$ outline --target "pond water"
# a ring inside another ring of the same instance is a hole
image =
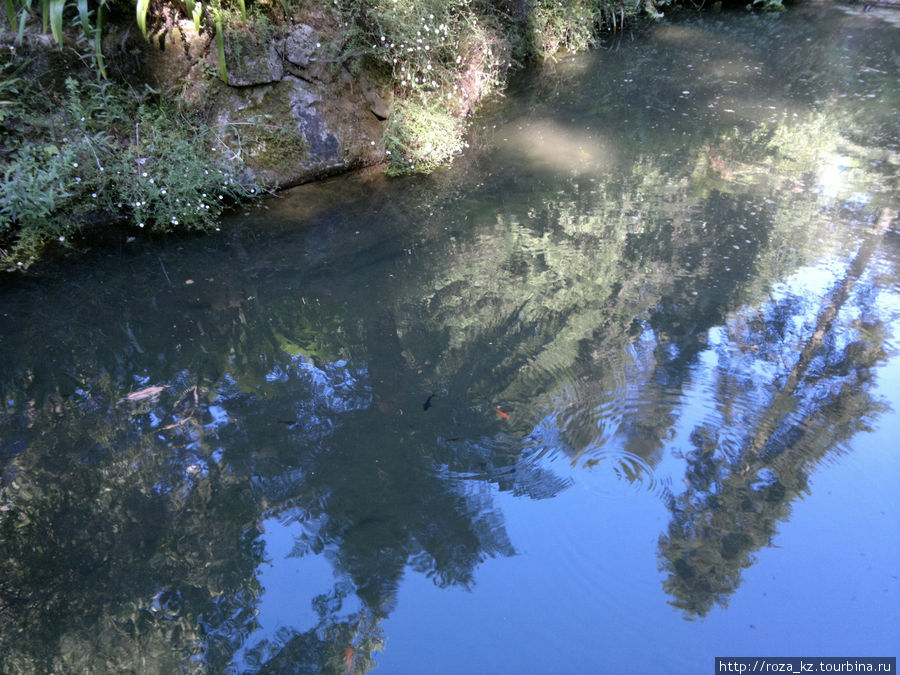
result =
[[[4,281],[0,301],[0,649],[3,672],[384,672],[388,673],[713,672],[715,655],[896,656],[900,642],[900,232],[897,219],[900,136],[896,13],[810,5],[780,15],[690,14],[612,36],[596,51],[525,73],[473,125],[470,151],[451,167],[430,176],[391,180],[367,174],[296,189],[235,216],[213,237],[135,242]]]

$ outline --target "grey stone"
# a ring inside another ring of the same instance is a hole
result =
[[[386,119],[389,115],[393,102],[393,93],[388,85],[379,86],[371,81],[369,77],[364,73],[360,78],[360,86],[362,90],[364,98],[369,105],[372,113],[382,120]]]
[[[299,67],[304,68],[308,65],[317,48],[317,44],[319,41],[319,33],[312,27],[304,23],[293,28],[286,38],[284,46],[284,56],[287,61]]]
[[[275,46],[274,40],[259,35],[225,31],[225,59],[229,86],[241,87],[272,83],[280,80],[284,74],[282,59]],[[215,50],[212,50],[212,58],[216,60]]]

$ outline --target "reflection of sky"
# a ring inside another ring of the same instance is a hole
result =
[[[508,533],[518,556],[486,560],[478,569],[473,590],[439,589],[421,575],[407,575],[399,589],[397,608],[383,626],[389,639],[385,651],[376,656],[381,672],[490,673],[611,672],[622,673],[698,673],[712,668],[714,656],[880,654],[895,651],[900,620],[900,536],[900,455],[896,452],[900,415],[896,410],[876,418],[874,433],[859,433],[848,442],[849,453],[827,456],[811,473],[811,493],[792,503],[790,519],[780,522],[771,546],[755,551],[755,563],[743,571],[741,584],[726,608],[716,608],[704,619],[685,620],[661,588],[667,574],[657,569],[658,539],[672,518],[659,492],[630,485],[615,470],[615,461],[574,469],[565,452],[550,448],[560,437],[550,415],[531,433],[542,465],[574,482],[554,499],[534,500],[495,490],[493,502],[505,515]],[[716,327],[684,389],[670,449],[690,449],[689,433],[716,411],[715,380],[722,350],[730,353],[728,331]],[[841,269],[809,269],[798,272],[774,296],[782,300],[792,293],[809,294],[810,302],[797,307],[807,330]],[[897,401],[900,355],[877,369],[873,399]],[[656,483],[670,483],[679,493],[685,462],[669,451],[654,469]],[[895,336],[900,329],[900,295],[882,292],[876,305]]]
[[[695,673],[711,669],[714,656],[774,654],[790,655],[869,654],[888,653],[896,644],[896,626],[900,625],[900,588],[895,569],[900,556],[900,504],[895,487],[900,481],[900,458],[892,449],[900,432],[900,419],[894,414],[875,434],[856,437],[854,455],[817,469],[812,481],[812,494],[794,505],[791,521],[780,524],[773,546],[757,552],[757,563],[743,573],[743,582],[726,610],[715,610],[703,620],[686,621],[669,606],[661,585],[665,575],[656,568],[657,540],[670,518],[662,502],[650,493],[628,499],[605,499],[580,482],[553,500],[534,501],[496,493],[496,505],[505,513],[509,535],[520,556],[488,560],[478,568],[474,590],[438,589],[419,575],[408,575],[399,590],[397,608],[383,626],[389,638],[385,652],[376,656],[383,672],[431,672],[550,673],[554,672]],[[900,360],[893,360],[889,379],[900,382]]]
[[[266,640],[274,644],[279,629],[284,628],[301,633],[311,630],[317,626],[319,618],[313,607],[313,600],[317,595],[329,593],[333,588],[336,581],[331,564],[323,554],[317,555],[310,554],[300,557],[290,555],[297,539],[303,535],[303,524],[295,522],[284,524],[273,518],[263,522],[266,562],[258,568],[258,580],[263,591],[257,608],[258,612],[257,619],[260,627],[249,636],[243,648],[234,657],[233,664],[244,664],[244,652]],[[340,616],[348,616],[360,610],[359,600],[352,594],[343,601]]]
[[[546,414],[530,433],[531,459],[572,483],[553,499],[533,500],[495,490],[492,500],[503,513],[517,557],[489,559],[478,568],[474,590],[438,589],[421,575],[407,575],[399,590],[397,608],[383,626],[389,639],[385,652],[376,656],[383,672],[457,672],[536,673],[551,672],[696,673],[712,667],[714,656],[867,654],[894,653],[900,621],[900,536],[900,455],[896,451],[900,417],[896,409],[874,419],[875,432],[858,434],[815,466],[810,479],[811,492],[792,502],[790,519],[780,522],[771,546],[754,551],[754,564],[742,571],[742,582],[725,609],[717,607],[704,619],[688,620],[670,605],[662,586],[667,574],[657,568],[658,540],[671,519],[660,484],[682,492],[685,462],[677,451],[691,450],[690,433],[700,425],[710,423],[739,446],[752,426],[740,413],[740,407],[767,401],[776,376],[791,370],[799,354],[795,346],[772,346],[784,358],[773,363],[737,342],[745,333],[729,330],[755,316],[768,316],[776,305],[788,310],[788,333],[799,342],[808,339],[834,288],[847,272],[847,261],[829,260],[798,271],[771,291],[763,305],[745,307],[708,332],[708,343],[683,386],[668,451],[648,475],[631,484],[618,469],[627,455],[613,436],[590,456],[606,459],[590,466],[572,460],[554,413]],[[837,350],[856,338],[855,320],[872,313],[885,322],[888,335],[900,332],[900,294],[896,285],[871,296],[864,280],[859,282],[831,328]],[[719,379],[755,364],[754,388],[743,392],[744,401],[727,401],[740,428],[725,429]],[[900,356],[895,336],[886,346],[891,359],[877,368],[872,398],[897,403]],[[772,471],[762,470],[760,479],[771,479]]]

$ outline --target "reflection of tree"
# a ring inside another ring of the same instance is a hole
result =
[[[590,172],[592,158],[556,156],[553,169],[524,166],[520,155],[503,156],[503,170],[403,182],[401,190],[348,196],[349,184],[321,188],[307,228],[286,228],[269,238],[245,231],[201,254],[155,251],[86,272],[86,282],[45,279],[0,318],[1,380],[0,459],[3,463],[0,509],[0,647],[12,669],[69,671],[110,663],[138,670],[142,658],[171,670],[224,670],[240,647],[260,673],[299,669],[344,672],[350,648],[355,671],[369,670],[403,575],[413,569],[444,585],[472,586],[479,562],[514,550],[489,495],[494,488],[536,498],[551,497],[568,486],[522,451],[538,420],[551,420],[558,444],[574,457],[589,456],[617,434],[626,449],[653,464],[680,411],[680,395],[713,328],[724,322],[743,339],[743,355],[788,359],[773,346],[782,343],[803,303],[791,297],[764,305],[766,314],[741,324],[735,308],[762,303],[771,282],[842,243],[811,187],[823,159],[847,146],[828,108],[763,129],[704,116],[722,84],[694,90],[684,117],[662,119],[683,88],[684,68],[671,68],[662,87],[624,85],[657,62],[652,51],[639,50],[644,66],[595,68],[596,86],[555,85],[553,108],[540,89],[510,116],[513,124],[537,118],[570,150],[592,135],[570,123],[572,110],[589,109],[609,129],[609,150],[625,171]],[[703,424],[692,436],[687,493],[673,503],[673,524],[662,544],[675,602],[698,615],[728,598],[752,552],[766,543],[815,462],[877,410],[864,390],[868,370],[879,360],[882,341],[876,321],[860,322],[855,342],[835,342],[832,329],[859,285],[864,248],[844,290],[832,294],[778,385],[782,392],[764,396],[742,377],[723,375],[718,382],[725,424]],[[287,628],[270,641],[253,645],[262,547],[260,522],[275,516],[304,527],[293,554],[327,556],[339,580],[317,599],[318,623],[309,631]],[[761,411],[738,445],[728,428],[739,428],[748,399]],[[877,177],[895,166],[876,151],[855,147]],[[151,384],[167,386],[154,400],[119,404],[127,393]],[[355,615],[340,614],[353,595],[364,605]],[[358,232],[343,223],[352,219],[376,225]],[[52,353],[34,356],[34,345],[53,345]],[[490,409],[496,405],[513,416],[503,421]],[[816,72],[822,61],[804,45]],[[802,96],[820,97],[812,83]]]
[[[149,662],[163,670],[181,671],[191,657],[212,664],[228,654],[254,624],[249,608],[257,589],[246,584],[259,560],[248,492],[212,463],[192,464],[193,471],[177,477],[163,447],[150,454],[118,433],[103,438],[103,426],[122,422],[111,408],[96,427],[72,405],[60,410],[69,420],[56,425],[55,441],[45,445],[38,438],[8,467],[2,492],[3,512],[0,521],[0,555],[5,563],[0,583],[0,643],[9,672],[72,672],[93,669],[113,658],[118,669],[139,671]],[[69,446],[65,430],[75,437],[97,431],[94,443]],[[38,423],[44,422],[42,411],[35,411]]]
[[[792,499],[807,490],[808,475],[815,463],[859,431],[868,429],[868,421],[883,408],[866,393],[874,366],[886,356],[882,348],[885,338],[876,323],[858,322],[857,327],[834,326],[863,275],[892,217],[889,211],[883,210],[841,279],[819,309],[805,341],[789,371],[778,376],[779,388],[758,414],[748,414],[756,403],[747,389],[726,392],[745,399],[743,406],[736,406],[728,423],[742,430],[740,418],[752,420],[739,443],[728,444],[713,424],[700,425],[690,437],[694,448],[687,456],[688,490],[672,502],[673,518],[667,534],[660,539],[662,568],[670,573],[664,588],[675,597],[673,604],[689,613],[703,616],[716,604],[724,606],[740,582],[740,571],[752,564],[752,552],[770,543],[778,521],[787,517]],[[799,307],[791,297],[764,310],[768,318],[747,323],[748,334],[742,341],[742,355],[765,349],[772,336],[766,333],[774,326],[784,330]],[[873,300],[864,293],[855,300],[863,311]],[[841,335],[857,331],[858,339],[841,343]]]

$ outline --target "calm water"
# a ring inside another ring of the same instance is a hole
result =
[[[390,181],[365,175],[299,189],[238,215],[213,238],[161,242],[136,241],[20,279],[5,276],[0,297],[0,649],[3,672],[384,672],[389,673],[712,672],[715,655],[896,656],[900,645],[900,265],[897,12],[856,13],[813,6],[775,16],[728,14],[681,18],[607,39],[601,50],[527,74],[474,125],[471,152],[435,176]]]

